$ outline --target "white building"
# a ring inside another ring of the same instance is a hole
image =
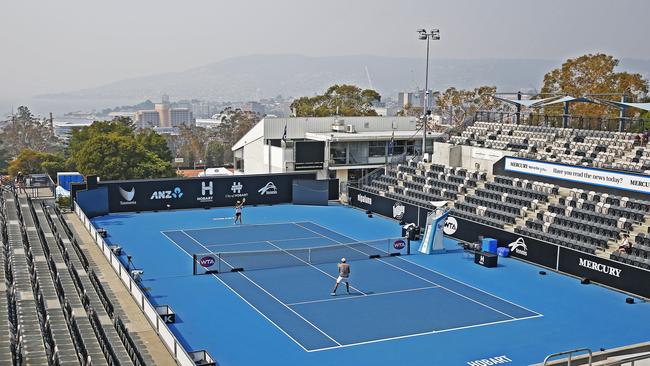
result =
[[[94,121],[93,119],[67,117],[58,118],[53,121],[53,126],[55,135],[60,138],[67,141],[70,137],[73,129],[78,129],[92,125]]]
[[[418,155],[421,150],[422,132],[417,129],[416,117],[313,117],[305,118],[263,118],[232,147],[236,172],[248,174],[275,173],[298,171],[316,171],[319,179],[334,178],[344,181],[357,179],[369,171],[385,164],[388,159]],[[430,134],[431,138],[441,138],[440,134]],[[392,138],[394,147],[390,153],[389,145]],[[286,140],[282,139],[286,129]]]
[[[210,118],[208,119],[196,119],[195,124],[198,127],[206,128],[208,129],[217,128],[220,124],[221,126],[222,122],[221,119]]]

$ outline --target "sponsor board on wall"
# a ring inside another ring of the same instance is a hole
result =
[[[583,278],[588,278],[593,282],[645,297],[650,299],[650,271],[586,253],[563,247],[541,240],[472,221],[459,217],[449,216],[445,224],[444,233],[451,238],[467,242],[476,242],[480,236],[489,237],[496,239],[499,247],[508,247],[513,257],[537,264],[564,273]],[[350,187],[351,205],[378,213],[390,218],[393,214],[393,207],[397,201],[354,188]],[[417,210],[416,215],[426,222],[426,214],[430,211],[421,207],[406,205],[406,214],[409,214],[409,207]]]
[[[206,178],[168,179],[141,181],[127,181],[99,182],[100,186],[108,187],[109,212],[147,211],[154,210],[194,208],[209,206],[227,206],[232,205],[241,198],[246,198],[246,204],[268,204],[287,203],[292,201],[292,184],[294,179],[315,179],[315,173],[259,175]]]
[[[560,248],[560,255],[558,263],[558,270],[564,272],[583,278],[625,291],[646,297],[650,297],[650,271],[615,261],[566,248]]]
[[[647,194],[650,192],[650,176],[612,171],[592,168],[559,164],[518,158],[506,157],[504,169],[505,171],[573,182],[631,191]]]

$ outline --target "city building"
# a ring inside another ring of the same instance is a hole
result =
[[[194,125],[194,117],[190,108],[171,108],[168,95],[163,95],[161,103],[156,103],[154,109],[155,110],[142,110],[134,112],[134,121],[137,128],[161,128],[165,129],[177,127],[181,125]]]
[[[126,117],[130,118],[135,121],[135,116],[136,112],[120,111],[116,111],[118,112],[111,112],[107,115],[112,119],[119,117]]]
[[[171,127],[177,127],[183,125],[193,125],[194,123],[193,115],[191,110],[187,108],[173,108],[169,110],[170,117],[170,121]]]
[[[426,94],[425,90],[419,90],[419,89],[413,92],[398,92],[397,103],[398,107],[401,109],[409,105],[412,107],[424,108]],[[439,93],[429,90],[429,105],[433,110],[433,108],[438,97]]]
[[[162,103],[156,103],[154,108],[159,114],[159,127],[171,127],[170,116],[170,110],[171,108],[168,95],[162,95]]]
[[[78,129],[92,125],[94,121],[93,119],[82,118],[68,117],[60,117],[56,119],[52,123],[54,130],[55,136],[56,136],[65,141],[69,140],[73,130]]]
[[[222,124],[222,120],[219,118],[215,118],[215,117],[220,115],[216,115],[212,117],[214,118],[208,118],[196,119],[195,126],[209,129],[216,128]]]
[[[160,113],[155,110],[143,110],[135,112],[134,118],[135,122],[137,128],[151,128],[160,126]]]
[[[248,174],[290,172],[297,171],[315,171],[319,179],[336,178],[342,181],[355,180],[373,169],[384,165],[388,161],[403,160],[420,154],[422,142],[422,133],[417,127],[417,119],[413,117],[315,117],[271,118],[266,117],[259,122],[232,147],[236,172]],[[431,140],[441,139],[444,135],[430,133]],[[432,142],[428,144],[430,151]]]
[[[253,101],[249,101],[251,102],[244,103],[241,108],[244,111],[252,112],[262,116],[265,114],[265,109],[264,105],[258,102]]]

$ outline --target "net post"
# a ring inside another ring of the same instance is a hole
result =
[[[308,248],[308,263],[312,264],[310,263],[312,263],[311,256],[311,248]]]
[[[218,266],[217,267],[217,273],[221,273],[221,253],[217,253]]]
[[[196,275],[197,274],[197,270],[196,266],[197,258],[196,254],[193,254],[193,275]]]

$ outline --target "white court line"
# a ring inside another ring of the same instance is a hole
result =
[[[288,254],[304,263],[331,278],[335,280],[337,280],[337,278],[329,274],[321,269],[306,261],[300,258],[280,247],[276,245],[275,245],[269,241],[266,241],[270,244],[276,248]],[[367,294],[359,289],[354,287],[350,284],[350,288],[360,293],[364,296],[368,295]]]
[[[247,276],[242,272],[236,272],[245,278],[257,287],[275,300],[289,310],[299,317],[308,324],[310,325],[335,343],[341,346],[341,344],[329,335],[305,318],[269,292],[261,286]],[[207,250],[202,244],[190,236],[185,233],[185,235]],[[229,263],[222,259],[220,260],[224,261],[229,267],[234,268]]]
[[[454,278],[432,269],[424,266],[408,259],[400,256],[397,257],[398,258],[412,264],[431,272],[435,273],[448,279],[466,286],[490,296],[491,296],[515,306],[541,316],[544,315],[520,305],[498,296],[476,287]],[[309,222],[324,229],[330,231],[347,238],[354,239],[350,237],[312,222]]]
[[[229,246],[247,244],[257,243],[264,242],[279,242],[300,240],[315,239],[321,239],[324,237],[320,236],[313,236],[311,237],[296,238],[286,239],[266,240],[263,240],[244,242],[229,243],[223,244],[204,244],[205,247],[226,246]],[[185,231],[183,230],[179,230],[183,232]],[[188,235],[187,233],[184,234]]]
[[[318,303],[332,301],[345,300],[356,299],[374,296],[378,296],[385,295],[408,292],[439,288],[441,286],[429,286],[425,287],[390,291],[375,293],[366,294],[365,296],[350,296],[338,297],[325,299],[306,301],[286,304],[289,306]]]
[[[415,274],[407,270],[394,265],[385,261],[381,259],[377,259],[378,261],[402,271],[422,280],[441,287],[441,288],[482,306],[504,315],[513,319],[516,318],[511,315],[478,301],[469,297],[447,288],[439,284]],[[353,247],[349,248],[359,252],[365,255],[365,253]],[[304,228],[318,234],[317,232],[307,228]],[[336,233],[344,237],[348,237],[342,234]],[[331,239],[339,242],[341,242],[335,239]],[[319,225],[314,223],[314,225],[321,226]],[[330,230],[328,229],[323,227],[323,229]]]
[[[459,327],[430,331],[399,336],[346,344],[340,344],[336,346],[313,349],[306,349],[303,345],[290,335],[286,331],[257,308],[215,274],[211,274],[227,288],[240,298],[301,348],[305,351],[309,353],[350,347],[387,341],[414,337],[432,334],[487,326],[542,317],[543,315],[516,304],[492,294],[433,270],[401,257],[396,257],[417,266],[479,291],[536,314],[538,314],[533,316],[510,319]],[[293,224],[297,224],[304,229],[309,230],[324,238],[334,241],[334,239],[325,236],[310,229],[303,227],[300,223],[310,223],[347,238],[350,237],[311,222],[306,221],[304,222],[293,222]],[[161,231],[170,241],[190,257],[192,257],[192,255]],[[270,225],[278,225],[276,224],[267,224]],[[180,231],[178,230],[169,230],[172,231]],[[358,240],[353,241],[358,242]]]
[[[306,348],[299,342],[290,335],[282,328],[272,320],[256,307],[252,304],[236,291],[222,280],[215,274],[210,274],[215,278],[247,304],[273,325],[306,352],[311,352]],[[164,236],[180,249],[183,252],[192,258],[194,257],[184,249],[172,239],[163,232],[161,232]]]
[[[398,258],[412,264],[422,268],[426,270],[437,274],[453,281],[464,285],[473,289],[491,296],[515,306],[541,316],[544,315],[508,300],[466,283],[457,279],[451,277],[442,273],[432,269],[424,266],[406,258],[398,256]],[[313,222],[309,222],[312,224],[320,227],[326,230],[330,231],[347,238],[353,239],[353,238],[322,226]]]
[[[235,225],[221,226],[201,227],[197,228],[183,229],[184,230],[192,231],[193,230],[200,230],[217,229],[221,229],[241,227],[267,226],[290,225],[298,224],[303,223],[312,223],[307,221],[302,222],[279,222],[275,223],[255,224],[243,224]],[[171,232],[182,231],[174,228],[174,230],[165,230],[160,232]]]
[[[382,342],[401,339],[441,333],[466,329],[488,326],[499,324],[531,319],[543,316],[541,315],[536,315],[527,317],[503,320],[466,326],[443,329],[417,333],[400,336],[379,339],[360,342],[345,344],[340,346],[336,346],[307,350],[308,353],[344,348],[362,345]]]

